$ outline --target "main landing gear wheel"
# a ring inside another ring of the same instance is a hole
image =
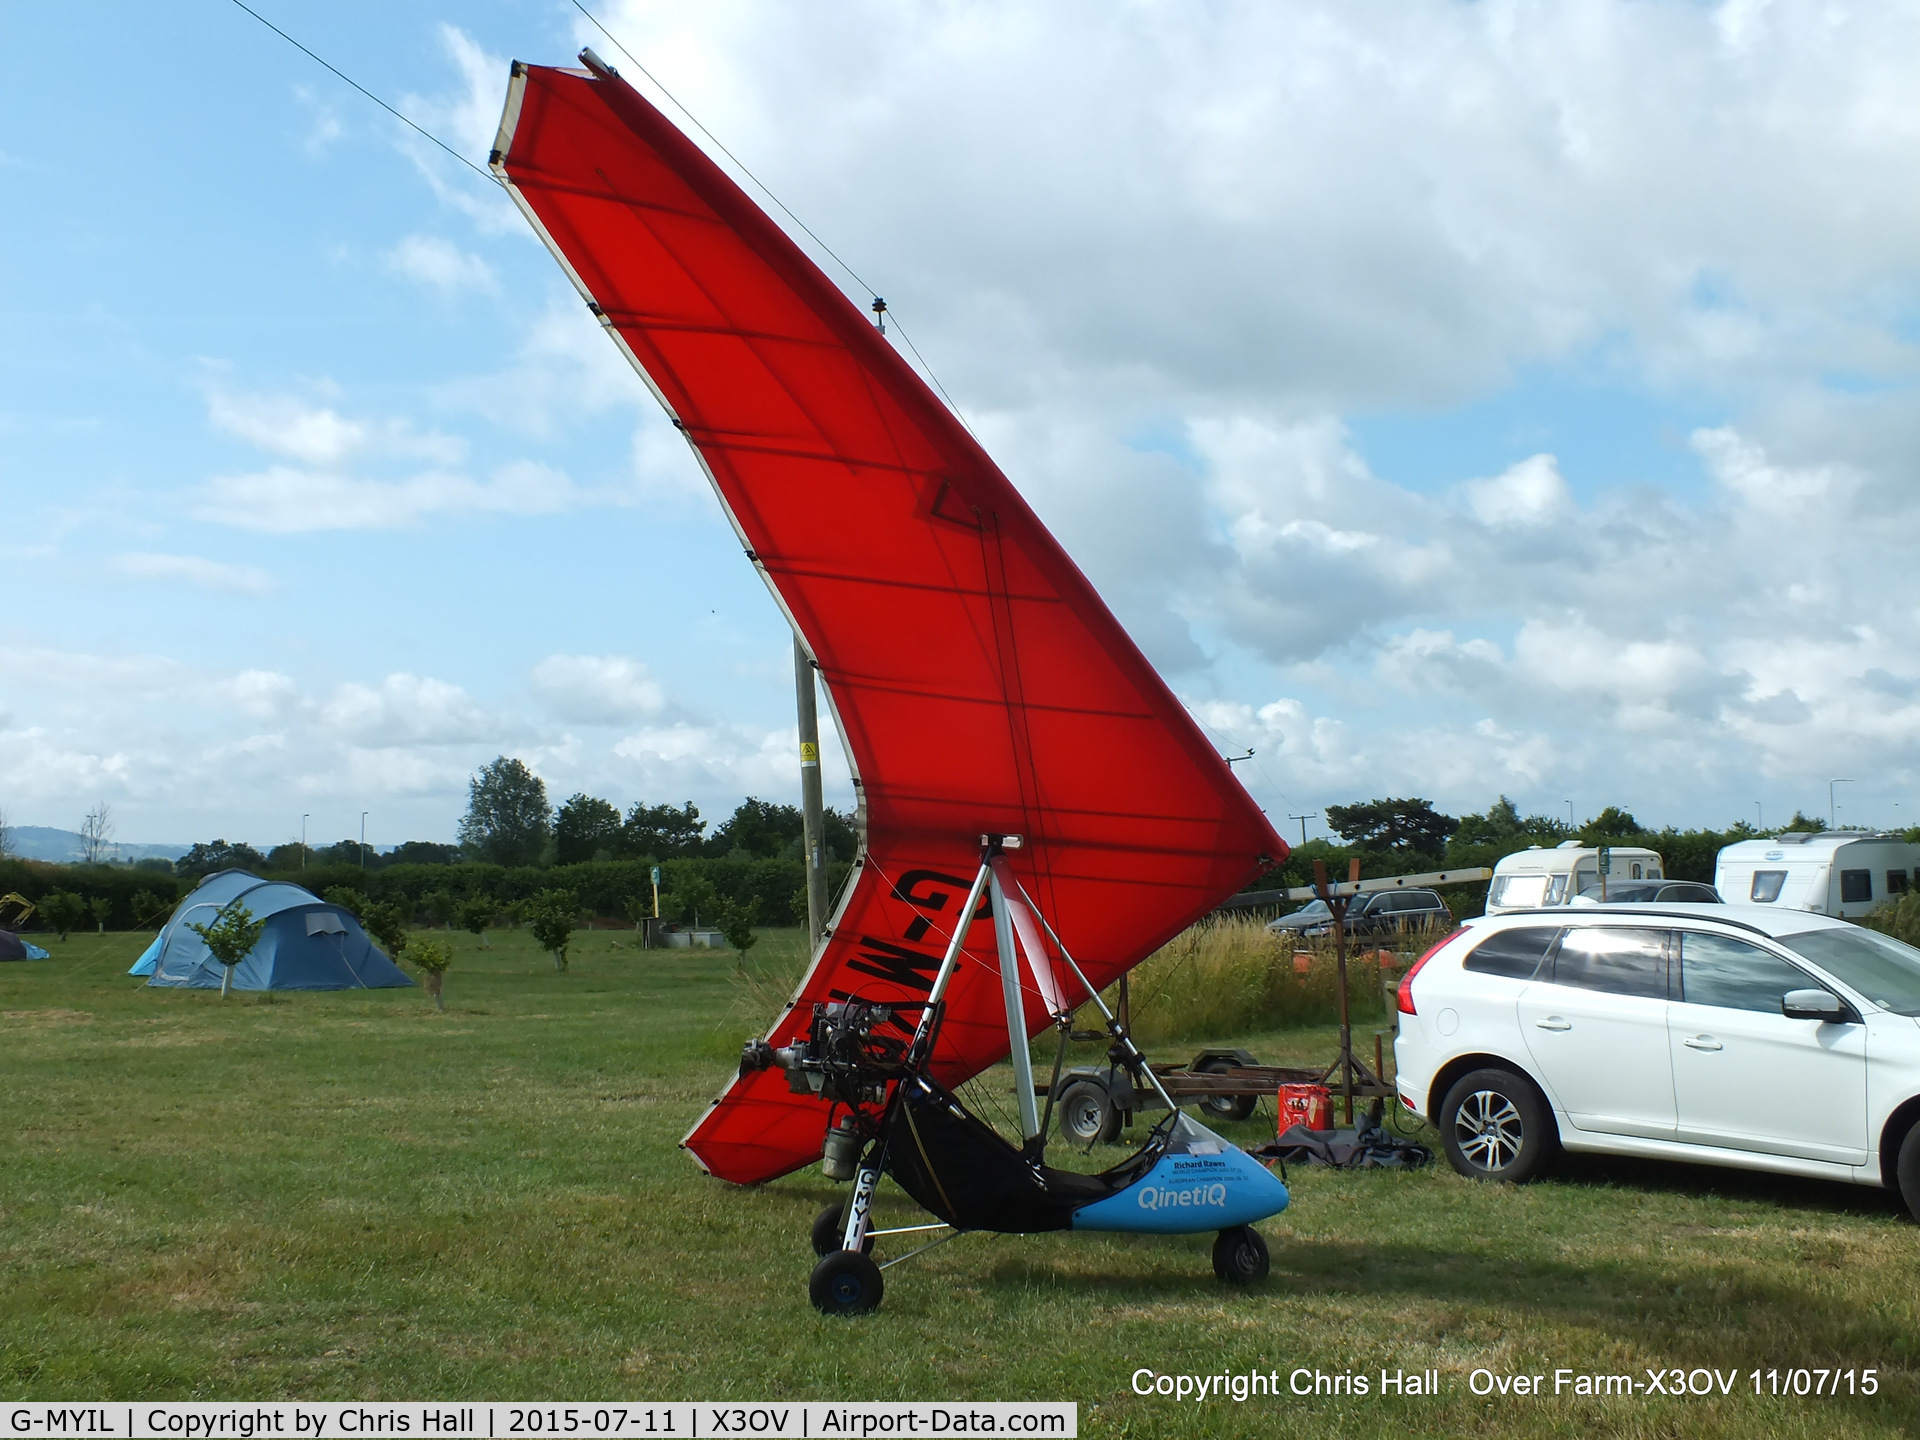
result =
[[[1468,1073],[1451,1087],[1436,1118],[1442,1144],[1454,1169],[1466,1178],[1516,1184],[1532,1180],[1551,1159],[1557,1143],[1550,1112],[1538,1090],[1527,1079],[1502,1069],[1491,1068]]]
[[[1262,1237],[1250,1226],[1242,1225],[1221,1230],[1212,1249],[1213,1268],[1217,1277],[1228,1284],[1243,1287],[1252,1286],[1267,1278],[1270,1270],[1270,1257],[1268,1248]]]
[[[813,1271],[809,1285],[810,1298],[817,1309],[828,1315],[856,1315],[871,1312],[880,1304],[884,1291],[884,1278],[878,1266],[864,1253],[840,1250],[824,1257]]]
[[[1061,1091],[1057,1108],[1059,1133],[1078,1145],[1089,1148],[1096,1143],[1110,1143],[1118,1138],[1121,1128],[1121,1115],[1106,1087],[1093,1081],[1080,1080],[1070,1083]]]
[[[841,1250],[845,1232],[845,1204],[829,1205],[819,1213],[812,1225],[811,1242],[815,1254],[824,1257]],[[874,1235],[868,1234],[864,1240],[861,1253],[870,1253],[874,1246]]]

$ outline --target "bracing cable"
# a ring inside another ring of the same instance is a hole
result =
[[[503,185],[498,177],[481,167],[384,100],[363,86],[241,0],[231,0],[236,6],[355,90],[481,177],[496,186]]]

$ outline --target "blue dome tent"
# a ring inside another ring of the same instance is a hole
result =
[[[209,875],[179,905],[129,973],[148,976],[149,986],[219,989],[223,971],[191,924],[209,925],[226,905],[237,899],[266,926],[257,947],[234,969],[232,988],[246,990],[322,990],[401,987],[414,984],[375,946],[354,915],[291,883],[265,880],[239,869]]]

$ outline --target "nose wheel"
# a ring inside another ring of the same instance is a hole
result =
[[[850,1316],[868,1313],[878,1307],[884,1294],[884,1278],[877,1264],[866,1253],[841,1250],[825,1256],[815,1268],[810,1279],[809,1294],[814,1306],[825,1314]]]
[[[1213,1268],[1217,1277],[1228,1284],[1243,1288],[1254,1285],[1266,1279],[1270,1271],[1270,1256],[1268,1248],[1262,1237],[1251,1226],[1243,1225],[1220,1230],[1212,1251]]]

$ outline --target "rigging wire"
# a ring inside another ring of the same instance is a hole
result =
[[[487,181],[504,189],[504,184],[499,178],[481,167],[350,77],[241,0],[231,0],[235,5],[358,92]]]
[[[879,294],[738,157],[681,101],[579,0],[570,0],[575,8],[703,135],[775,206],[804,233],[873,301],[880,300]],[[925,375],[970,436],[974,435],[958,405],[921,354],[895,313],[889,305],[885,312]]]

